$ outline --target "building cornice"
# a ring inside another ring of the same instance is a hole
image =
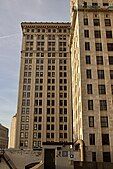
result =
[[[70,22],[22,22],[21,25],[22,28],[47,28],[51,27],[55,28],[64,27],[69,27],[70,29],[70,24],[71,26]]]

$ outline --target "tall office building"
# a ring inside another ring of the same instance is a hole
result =
[[[16,139],[16,148],[20,148],[29,149],[37,148],[42,146],[42,142],[72,142],[72,117],[71,94],[71,82],[70,59],[69,43],[70,29],[70,23],[25,23],[27,22],[21,24],[22,28],[23,38],[22,43],[21,62],[20,75],[19,90],[18,105],[17,116]]]
[[[71,37],[71,52],[72,74],[72,83],[73,105],[73,117],[74,125],[75,139],[82,139],[85,144],[85,150],[86,160],[89,161],[107,162],[109,161],[113,162],[113,11],[112,0],[84,0],[71,0],[71,21],[72,26]]]

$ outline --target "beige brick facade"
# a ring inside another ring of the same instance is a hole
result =
[[[73,119],[74,135],[75,139],[83,139],[85,144],[86,158],[87,161],[95,161],[95,160],[100,162],[105,161],[109,161],[113,162],[113,36],[112,38],[113,30],[113,7],[112,5],[113,1],[109,0],[99,0],[101,1],[93,0],[87,0],[85,1],[81,0],[75,1],[77,0],[71,2],[71,19],[72,23],[71,38],[71,53],[72,75],[72,83],[73,105]]]
[[[7,149],[8,147],[8,128],[5,127],[0,124],[0,149]]]
[[[70,59],[69,43],[70,27],[70,23],[22,23],[22,30],[23,36],[22,45],[21,60],[20,77],[19,88],[18,105],[17,116],[16,139],[16,148],[33,149],[38,148],[42,146],[42,142],[72,142],[72,117],[71,94],[71,82]]]

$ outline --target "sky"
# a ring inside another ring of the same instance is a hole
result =
[[[36,21],[34,22],[43,21],[62,21],[69,21],[69,0],[0,0],[0,122],[1,124],[6,126],[6,127],[10,128],[11,121],[12,117],[16,114],[17,110],[18,90],[20,61],[21,53],[20,54],[21,48],[21,37],[22,37],[20,24],[24,21],[31,21],[29,22]]]

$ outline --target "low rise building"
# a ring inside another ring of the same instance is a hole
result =
[[[9,146],[7,147],[11,148],[14,148],[15,147],[16,135],[16,124],[17,118],[17,114],[13,116],[12,119],[11,124],[10,133]]]
[[[8,148],[8,128],[5,127],[0,124],[0,149],[4,149]]]

